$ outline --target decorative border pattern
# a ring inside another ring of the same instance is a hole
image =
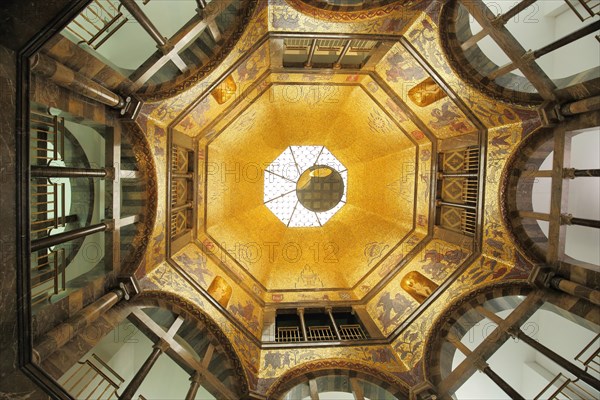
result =
[[[316,0],[286,0],[289,5],[300,12],[315,18],[326,20],[332,22],[353,22],[372,19],[386,16],[396,11],[408,9],[419,2],[413,0],[406,1],[400,0],[377,0],[369,2],[370,4],[361,7],[341,6],[332,6]]]
[[[535,252],[533,248],[526,245],[517,233],[513,224],[510,214],[515,210],[511,210],[509,206],[509,189],[511,191],[512,179],[514,172],[519,170],[517,164],[522,158],[531,153],[522,151],[533,143],[547,139],[548,132],[544,135],[545,128],[541,127],[536,129],[521,141],[507,160],[501,173],[500,178],[498,196],[499,194],[499,205],[502,222],[504,225],[511,241],[520,252],[527,260],[533,264],[539,263],[542,255]]]
[[[121,266],[121,273],[134,274],[142,265],[145,261],[145,256],[148,244],[148,240],[152,235],[156,219],[158,199],[158,188],[156,168],[152,154],[153,152],[144,133],[138,125],[134,123],[122,124],[124,134],[128,135],[137,164],[146,186],[146,207],[144,207],[144,214],[133,240],[132,245],[135,250],[129,253],[127,257],[123,262]]]

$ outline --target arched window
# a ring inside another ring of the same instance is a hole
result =
[[[147,141],[133,128],[129,129],[115,121],[103,123],[75,115],[68,111],[38,103],[40,96],[37,92],[31,104],[29,120],[30,128],[29,146],[31,169],[29,200],[31,254],[30,258],[31,284],[31,296],[34,315],[46,305],[57,302],[74,291],[87,285],[94,279],[108,273],[136,268],[145,249],[145,244],[138,245],[145,229],[153,225],[151,216],[155,196],[152,192],[154,175],[148,158]]]
[[[55,40],[82,57],[83,50],[88,53],[87,57],[108,66],[127,83],[129,90],[145,96],[166,98],[190,86],[183,84],[191,80],[195,82],[198,76],[206,76],[225,58],[241,36],[243,29],[258,2],[241,0],[227,0],[219,1],[205,0],[137,1],[131,0],[92,0],[61,32],[61,36]]]
[[[576,119],[553,128],[543,128],[526,138],[507,165],[504,177],[506,189],[503,194],[504,219],[514,239],[530,257],[552,266],[564,263],[580,265],[591,269],[600,264],[600,256],[596,245],[600,239],[600,216],[597,205],[600,198],[600,171],[597,156],[594,151],[600,140],[600,133],[597,120],[585,123]]]
[[[431,353],[427,355],[430,379],[441,397],[453,395],[455,399],[540,398],[596,398],[600,392],[600,373],[596,365],[600,358],[598,318],[580,312],[565,300],[570,296],[548,291],[537,291],[524,286],[520,287],[513,284],[475,292],[459,304],[452,304],[435,329]]]
[[[489,0],[456,0],[445,3],[442,19],[446,25],[441,27],[443,45],[453,67],[461,77],[489,95],[513,102],[540,103],[544,101],[554,101],[558,98],[568,98],[570,90],[600,77],[600,67],[597,62],[600,55],[600,45],[597,33],[600,28],[599,7],[591,7],[586,1],[567,0],[563,1],[547,1],[525,0],[516,4],[508,2],[497,2]],[[564,60],[577,60],[577,62],[568,62]]]
[[[70,342],[43,360],[41,365],[51,373],[65,390],[75,398],[114,399],[207,399],[240,398],[248,391],[239,361],[229,343],[225,341],[214,323],[207,319],[202,320],[179,305],[147,295],[140,299],[131,304],[122,304],[110,310],[103,319],[91,325]]]

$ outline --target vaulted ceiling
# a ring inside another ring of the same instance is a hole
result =
[[[211,74],[175,97],[145,104],[137,121],[152,146],[159,178],[159,199],[157,221],[143,270],[137,271],[144,289],[175,292],[198,304],[221,324],[245,361],[250,378],[274,379],[286,371],[267,363],[271,353],[283,358],[285,350],[258,351],[258,341],[265,310],[274,307],[318,306],[323,304],[357,305],[365,308],[387,341],[385,367],[399,376],[416,367],[423,354],[423,344],[432,321],[448,302],[479,285],[502,279],[523,278],[530,267],[505,240],[497,202],[498,184],[505,159],[524,133],[536,125],[537,114],[527,109],[499,103],[467,87],[450,68],[441,47],[437,26],[440,4],[425,2],[393,2],[357,13],[325,10],[297,1],[272,0],[260,2],[248,27],[231,53]],[[347,202],[324,226],[288,227],[265,204],[265,169],[290,146],[324,146],[347,168]],[[480,179],[487,169],[487,187],[480,181],[479,221],[475,235],[458,242],[440,234],[435,226],[438,152],[469,145],[482,149]],[[185,139],[196,155],[193,234],[190,243],[171,252],[162,238],[168,237],[169,162],[170,146]],[[346,39],[376,40],[379,46],[362,68],[292,68],[283,66],[287,39],[321,38]],[[409,274],[417,272],[431,281],[432,297],[425,302],[407,292],[400,282]],[[428,84],[436,94],[433,102],[425,101],[410,91],[420,84]],[[224,282],[231,296],[225,302],[214,293],[215,282]],[[332,350],[330,355],[361,359],[357,349]],[[321,357],[310,352],[294,364]]]

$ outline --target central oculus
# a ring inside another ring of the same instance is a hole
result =
[[[347,183],[347,170],[341,162],[324,146],[290,146],[273,161],[265,170],[264,185],[264,203],[287,227],[318,227],[323,225],[346,203]]]

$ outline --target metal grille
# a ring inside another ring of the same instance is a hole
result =
[[[277,329],[276,342],[298,342],[302,341],[298,327],[278,327]]]
[[[121,28],[128,20],[120,10],[121,5],[114,0],[94,0],[75,18],[67,25],[66,29],[71,33],[81,40],[82,43],[86,43],[94,49],[97,49]]]
[[[64,122],[64,118],[31,111],[30,121],[32,160],[34,164],[46,164],[51,161],[62,161],[64,154],[64,135],[65,129]]]
[[[68,393],[69,392],[74,398],[81,399],[118,399],[117,391],[124,381],[124,379],[95,354],[91,354],[93,355],[85,361],[78,361],[79,366],[73,370],[71,374],[65,376],[59,381]]]
[[[184,204],[187,200],[189,195],[188,192],[188,183],[192,178],[191,174],[188,178],[189,158],[189,154],[187,149],[173,145],[171,152],[171,171],[173,175],[173,178],[171,182],[171,207],[175,207]],[[181,177],[182,175],[186,175],[186,177]]]
[[[370,52],[374,48],[377,43],[376,41],[366,40],[353,40],[350,49],[350,51],[355,52]]]
[[[173,145],[171,151],[171,208],[172,212],[171,216],[170,233],[172,240],[191,230],[192,224],[192,210],[180,208],[190,201],[193,194],[191,187],[193,182],[193,174],[188,171],[191,159],[193,159],[193,153],[181,146]]]
[[[319,39],[317,42],[317,51],[328,51],[337,52],[341,51],[348,41],[347,39]],[[287,50],[308,50],[312,43],[313,39],[301,38],[294,38],[290,39],[285,39],[284,43]],[[349,51],[354,52],[369,52],[374,48],[378,41],[366,40],[352,40],[352,42]]]
[[[347,42],[346,40],[336,39],[320,39],[317,43],[317,50],[320,51],[334,51],[336,52],[341,50],[346,43]]]
[[[329,326],[312,326],[307,328],[307,341],[329,341],[338,340],[331,327]],[[300,342],[304,341],[301,335],[299,327],[278,327],[275,341],[281,343]],[[363,340],[368,338],[359,324],[346,324],[339,327],[340,336],[342,340]]]
[[[45,254],[37,255],[38,253],[33,254],[31,260],[31,288],[32,304],[37,304],[46,301],[53,295],[58,294],[66,289],[65,262],[65,255],[64,248],[52,251],[44,250]]]
[[[171,215],[171,238],[175,238],[179,236],[189,230],[187,220],[188,222],[187,214],[186,210],[181,210]]]
[[[600,0],[565,0],[570,9],[574,12],[581,21],[584,21],[590,18],[594,17],[594,15],[600,15]]]
[[[565,398],[575,400],[586,400],[593,399],[596,397],[586,389],[583,386],[559,373],[533,400],[544,399],[551,400],[559,398]],[[558,385],[558,388],[548,396],[544,394]]]
[[[171,168],[172,172],[177,173],[187,173],[189,166],[189,151],[185,148],[179,146],[173,145],[172,148],[172,155]]]
[[[357,324],[352,324],[348,325],[340,325],[339,329],[340,335],[342,340],[359,340],[366,339],[366,336],[361,326]]]
[[[335,340],[337,339],[332,331],[330,326],[313,326],[308,328],[308,333],[307,331],[309,341],[322,341]]]
[[[465,171],[469,173],[477,173],[479,169],[479,148],[475,147],[470,147],[465,150]]]
[[[60,227],[64,227],[66,222],[65,215],[65,183],[44,183],[42,184],[31,184],[31,234],[38,237],[48,234],[50,230]]]
[[[466,235],[471,236],[475,236],[476,224],[476,215],[475,211],[471,210],[462,210],[461,215],[461,226],[462,232]]]
[[[309,48],[312,42],[312,39],[306,39],[302,38],[298,39],[294,38],[289,38],[291,39],[285,39],[284,42],[284,47],[289,50],[305,50]]]
[[[464,203],[475,204],[477,201],[478,183],[477,179],[465,179],[463,184],[463,188],[462,197]]]

